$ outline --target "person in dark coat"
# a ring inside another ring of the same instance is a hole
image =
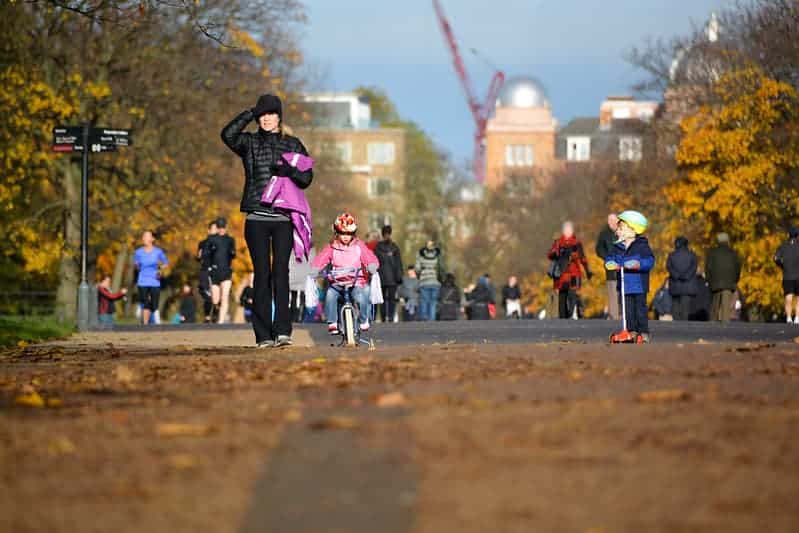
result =
[[[445,277],[439,293],[439,320],[446,321],[457,320],[461,304],[461,297],[460,290],[457,285],[454,274],[448,273]]]
[[[695,284],[697,291],[696,295],[692,303],[691,313],[689,317],[691,321],[710,321],[712,302],[712,294],[705,276],[701,273],[697,273],[695,277]]]
[[[196,302],[190,284],[184,284],[182,291],[179,307],[180,323],[196,323]]]
[[[564,319],[575,317],[575,311],[579,305],[579,293],[582,282],[582,269],[590,280],[592,276],[582,244],[575,235],[573,222],[568,221],[563,223],[561,237],[554,241],[547,257],[556,263],[558,268],[557,277],[553,277],[553,286],[559,297],[559,318]]]
[[[242,112],[223,128],[221,135],[223,142],[241,158],[245,175],[240,210],[246,214],[244,233],[255,273],[252,323],[257,348],[291,345],[292,328],[289,291],[289,262],[293,249],[293,226],[290,218],[272,205],[261,204],[261,197],[268,182],[276,175],[289,178],[300,189],[308,189],[313,179],[312,167],[304,171],[284,163],[284,155],[288,153],[308,154],[302,142],[288,133],[283,123],[283,107],[279,97],[269,94],[260,96],[255,107]],[[255,120],[259,130],[252,134],[244,131]],[[272,316],[273,301],[275,306],[274,321]]]
[[[712,295],[712,320],[721,321],[729,321],[733,315],[734,296],[741,273],[741,264],[737,253],[731,248],[729,243],[730,239],[728,233],[718,233],[717,238],[718,245],[707,253],[705,265],[705,271]]]
[[[606,258],[614,253],[614,245],[617,239],[615,234],[618,221],[618,216],[614,213],[610,213],[607,218],[607,226],[605,226],[598,236],[595,248],[596,255],[602,259],[604,264]],[[606,281],[608,318],[615,320],[620,318],[619,302],[617,292],[618,275],[616,271],[606,269]]]
[[[672,315],[675,320],[688,320],[691,312],[692,302],[696,295],[696,277],[698,262],[696,254],[688,248],[688,240],[684,237],[678,237],[675,241],[675,249],[667,258],[667,269],[669,273],[669,292],[672,297]]]
[[[491,289],[488,280],[485,276],[481,276],[476,285],[467,295],[468,304],[470,312],[469,315],[470,320],[488,320],[491,318],[488,306],[495,303],[493,298]]]
[[[379,273],[384,303],[379,306],[383,322],[390,322],[394,320],[397,295],[397,287],[403,283],[403,269],[400,249],[392,239],[392,228],[389,224],[382,228],[382,240],[377,244],[374,251],[379,261]]]
[[[783,275],[783,284],[786,318],[787,322],[799,325],[799,227],[790,228],[788,240],[781,244],[776,253],[774,259],[778,266],[782,269]],[[794,317],[792,321],[792,310]],[[796,300],[794,308],[794,299]]]

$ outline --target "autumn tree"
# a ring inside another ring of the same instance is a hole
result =
[[[756,67],[726,73],[714,88],[720,104],[703,106],[696,115],[686,118],[681,124],[684,135],[677,154],[681,174],[666,189],[667,197],[679,207],[682,223],[698,229],[704,242],[710,244],[714,235],[720,231],[730,234],[733,246],[743,258],[743,273],[740,286],[747,298],[767,309],[778,309],[781,303],[778,271],[771,259],[788,226],[799,218],[799,93],[789,84],[771,79]]]

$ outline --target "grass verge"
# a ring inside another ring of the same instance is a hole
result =
[[[53,338],[64,337],[73,331],[73,326],[59,322],[52,317],[0,317],[0,347],[5,347],[17,345],[21,342],[27,343],[41,341]]]

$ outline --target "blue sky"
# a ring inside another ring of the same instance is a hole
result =
[[[545,86],[556,117],[562,125],[577,116],[597,116],[600,102],[610,94],[629,94],[631,85],[644,75],[623,60],[624,52],[648,37],[669,37],[689,32],[693,25],[703,25],[712,11],[730,4],[729,0],[442,0],[480,98],[484,97],[493,70],[467,50],[474,46],[509,76],[526,75],[537,77]],[[432,0],[305,0],[309,18],[301,43],[314,76],[314,90],[348,91],[361,84],[383,87],[405,118],[418,122],[440,147],[459,159],[471,157],[473,122],[433,11]]]

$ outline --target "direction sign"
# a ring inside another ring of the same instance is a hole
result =
[[[83,136],[83,128],[79,126],[77,127],[57,127],[53,129],[53,151],[63,152],[82,151],[83,147],[82,134]]]
[[[105,145],[122,146],[132,146],[132,138],[131,131],[126,129],[94,128],[90,132],[90,142],[93,144],[97,143]]]

